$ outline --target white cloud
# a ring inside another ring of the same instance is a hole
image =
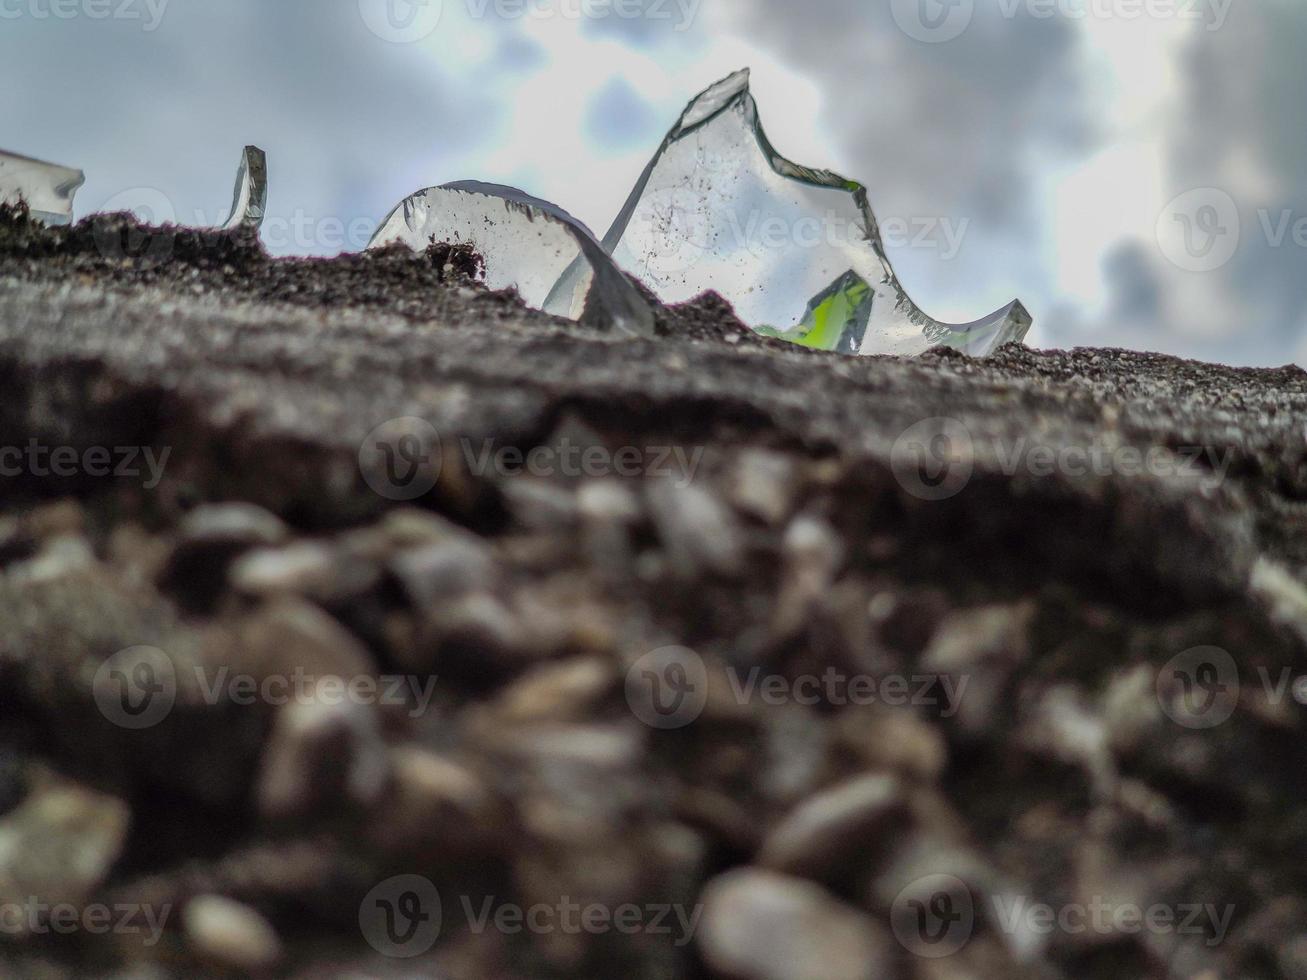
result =
[[[697,90],[748,64],[766,127],[778,150],[803,164],[834,169],[867,183],[878,214],[967,220],[961,251],[948,262],[932,251],[900,248],[890,256],[913,297],[936,316],[964,321],[1020,296],[1036,315],[1035,342],[1094,343],[1104,340],[1247,363],[1303,359],[1307,257],[1291,246],[1270,248],[1253,233],[1230,264],[1198,279],[1168,264],[1156,246],[1155,222],[1168,200],[1194,186],[1220,186],[1239,199],[1248,232],[1258,207],[1307,216],[1307,144],[1298,121],[1307,15],[1298,4],[1241,5],[1218,32],[1174,19],[1000,17],[979,3],[971,30],[949,44],[924,44],[902,35],[882,5],[859,0],[703,2],[688,24],[523,17],[475,16],[480,0],[446,0],[439,27],[416,45],[389,44],[368,31],[353,0],[324,5],[318,0],[225,0],[221,12],[202,0],[172,0],[157,32],[91,20],[4,23],[0,58],[14,77],[47,80],[0,90],[0,126],[7,148],[85,168],[89,179],[78,201],[82,214],[129,187],[149,186],[166,192],[178,215],[224,215],[240,146],[255,141],[270,152],[271,215],[375,219],[420,186],[463,178],[503,181],[558,202],[602,233],[670,124]],[[621,141],[597,139],[592,116],[596,94],[614,88],[643,106]],[[285,244],[278,251],[331,252],[312,241]]]

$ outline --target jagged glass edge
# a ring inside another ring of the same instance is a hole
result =
[[[264,151],[257,146],[247,145],[244,149],[236,177],[231,214],[222,227],[222,231],[234,231],[241,228],[256,230],[260,228],[265,216],[268,193],[267,159]]]
[[[596,303],[611,315],[615,327],[634,336],[651,337],[655,332],[653,311],[586,225],[559,206],[510,186],[473,180],[462,180],[423,189],[408,196],[387,215],[368,244],[368,250],[374,247],[397,214],[403,213],[411,201],[432,191],[445,190],[474,194],[499,200],[507,206],[524,209],[531,220],[541,214],[563,225],[577,243],[581,253],[595,272],[588,307]],[[572,295],[567,288],[579,273],[580,256],[563,274],[548,295],[542,308],[545,312],[569,318],[570,309],[563,297]]]
[[[900,284],[885,251],[879,229],[865,186],[831,171],[801,166],[778,153],[763,130],[756,102],[749,89],[750,69],[744,68],[713,84],[691,100],[652,158],[601,243],[608,255],[615,253],[654,171],[670,145],[738,105],[742,106],[751,129],[766,160],[777,175],[816,187],[850,191],[864,219],[869,243],[883,265],[887,283],[897,294],[896,310],[921,327],[924,338],[933,346],[948,346],[973,356],[987,356],[1005,343],[1023,341],[1033,322],[1029,313],[1019,299],[991,314],[966,324],[948,324],[926,315]]]
[[[72,223],[74,198],[78,190],[84,185],[86,178],[82,170],[61,165],[0,149],[0,157],[48,169],[63,177],[62,181],[56,184],[54,188],[55,195],[65,200],[67,205],[67,213],[53,212],[33,207],[31,202],[24,200],[30,210],[31,217],[47,225],[54,226],[63,226]]]

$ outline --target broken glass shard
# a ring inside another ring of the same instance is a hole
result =
[[[76,192],[84,183],[85,177],[82,171],[25,157],[0,150],[0,203],[15,205],[22,201],[27,205],[33,218],[49,225],[65,225],[71,222],[73,201]]]
[[[514,288],[526,304],[546,312],[584,322],[612,326],[635,335],[651,336],[654,328],[653,313],[645,299],[610,258],[587,227],[559,207],[510,187],[473,181],[461,181],[423,190],[408,197],[388,216],[369,244],[369,250],[401,241],[420,253],[433,243],[471,244],[484,259],[486,283],[493,289]]]
[[[250,145],[245,147],[236,180],[231,214],[223,226],[224,231],[243,229],[257,230],[261,227],[266,210],[268,186],[266,154],[258,147]]]
[[[758,332],[806,346],[843,353],[857,353],[861,348],[872,310],[873,290],[869,283],[850,269],[834,283],[811,300],[799,324],[790,331],[780,331],[765,325],[757,328]]]
[[[733,304],[737,314],[757,331],[811,347],[848,353],[912,355],[942,344],[982,357],[1007,342],[1023,340],[1032,322],[1020,301],[974,323],[953,326],[924,315],[903,289],[893,272],[864,186],[833,173],[801,166],[777,154],[762,128],[746,69],[724,79],[694,98],[659,148],[602,243],[619,265],[643,281],[665,302],[682,302],[714,289]]]

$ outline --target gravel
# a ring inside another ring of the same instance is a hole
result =
[[[1238,369],[1116,350],[1036,351],[1012,345],[985,362],[941,350],[910,360],[817,355],[750,335],[717,297],[659,312],[660,337],[638,341],[544,316],[480,285],[474,255],[394,252],[329,260],[271,260],[250,240],[100,219],[52,232],[0,214],[0,426],[0,881],[6,910],[44,903],[48,910],[0,932],[0,969],[6,976],[170,978],[209,976],[799,980],[819,977],[1300,978],[1307,935],[1307,371]],[[99,908],[138,910],[121,928],[94,929]],[[72,929],[46,928],[58,902]]]

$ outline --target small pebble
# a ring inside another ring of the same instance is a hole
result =
[[[283,955],[282,945],[274,928],[260,913],[246,905],[222,896],[209,894],[195,897],[186,906],[183,918],[187,937],[196,952],[217,964],[234,969],[253,972],[270,970],[279,963]]]

